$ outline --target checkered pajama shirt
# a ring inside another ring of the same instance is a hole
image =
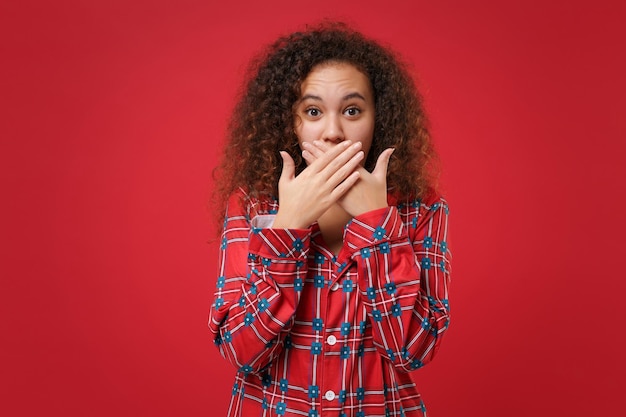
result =
[[[237,368],[228,416],[357,416],[426,416],[426,410],[410,373],[431,360],[437,351],[449,323],[448,292],[451,254],[448,244],[448,205],[441,197],[412,201],[365,213],[352,219],[345,228],[343,247],[336,256],[326,247],[316,222],[308,229],[280,229],[255,227],[255,217],[275,214],[278,208],[277,200],[254,198],[240,190],[229,199],[220,247],[217,286],[209,317],[209,328],[222,355]]]

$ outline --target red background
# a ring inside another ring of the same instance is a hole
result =
[[[384,43],[391,45],[414,66],[432,118],[434,136],[444,164],[443,185],[451,206],[453,265],[452,326],[437,360],[415,375],[432,416],[623,416],[625,311],[623,296],[626,286],[620,260],[624,257],[626,66],[624,62],[626,3],[622,1],[467,1],[226,1],[114,1],[5,2],[0,6],[1,86],[1,324],[0,414],[8,416],[222,416],[226,414],[234,372],[213,346],[205,326],[216,272],[211,212],[206,205],[225,125],[247,63],[253,53],[279,35],[325,17],[343,20]]]

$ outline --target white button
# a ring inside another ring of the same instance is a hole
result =
[[[337,341],[336,337],[333,335],[329,335],[327,339],[327,343],[332,346],[333,345],[335,345]]]
[[[331,291],[335,291],[339,289],[340,285],[336,282],[330,287]]]
[[[335,399],[336,395],[332,390],[328,390],[325,394],[325,398],[329,401],[331,401]]]

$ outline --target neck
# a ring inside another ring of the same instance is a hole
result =
[[[332,251],[337,254],[341,248],[343,243],[343,228],[353,217],[345,211],[337,203],[328,209],[318,220],[318,225],[319,227],[325,242]]]

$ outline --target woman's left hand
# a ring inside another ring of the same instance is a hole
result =
[[[388,148],[382,152],[378,158],[374,169],[371,173],[361,166],[356,169],[359,171],[360,176],[356,183],[338,200],[338,204],[349,214],[354,217],[366,212],[382,208],[388,207],[387,198],[387,182],[386,180],[389,161],[394,149]],[[311,145],[306,147],[302,154],[306,162],[310,164],[330,148],[330,145],[321,141],[314,141]]]

